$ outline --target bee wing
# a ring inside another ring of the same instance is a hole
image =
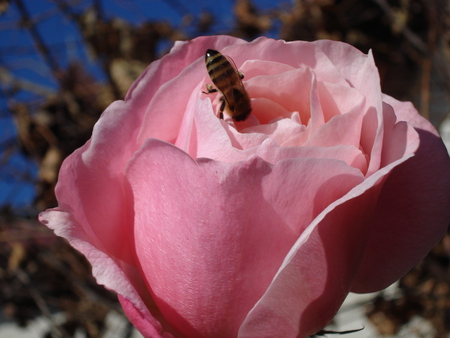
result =
[[[222,65],[218,66],[214,66],[207,69],[210,73],[210,77],[213,82],[217,88],[217,89],[221,90],[221,88],[224,88],[231,87],[233,82],[233,78],[228,76],[224,77],[222,74],[224,69],[228,69],[228,65]],[[232,69],[237,73],[237,69],[235,65],[233,60],[230,57],[220,54],[220,56],[225,58],[231,66]],[[219,77],[221,82],[217,82],[217,77]]]
[[[241,74],[238,70],[237,66],[232,58],[226,55],[223,56],[228,60],[235,73],[235,75],[233,78],[229,78],[229,82],[228,85],[230,85],[232,89],[229,94],[230,98],[231,100],[232,98],[232,102],[235,102],[235,93],[246,93],[245,88],[241,79]]]
[[[224,55],[223,55],[228,61],[231,64],[232,68],[237,72],[235,73],[239,73],[239,72],[236,65],[234,61],[230,56]]]

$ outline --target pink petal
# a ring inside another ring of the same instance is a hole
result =
[[[192,158],[202,158],[202,157],[214,159],[226,162],[233,162],[243,160],[246,156],[239,151],[241,145],[231,136],[226,122],[217,118],[214,113],[209,99],[202,100],[198,99],[194,112],[193,123],[195,125],[196,147],[189,152]]]
[[[361,262],[369,232],[367,220],[373,213],[378,194],[384,179],[394,167],[409,158],[406,157],[377,172],[339,199],[333,202],[315,218],[293,246],[266,292],[249,313],[239,331],[239,337],[281,336],[286,337],[305,337],[319,331],[333,318],[352,286],[354,277]]]
[[[257,59],[247,59],[239,69],[244,75],[244,80],[252,78],[259,75],[274,75],[279,74],[296,69],[294,67],[283,63],[276,62]]]
[[[344,85],[348,83],[339,70],[333,63],[328,55],[323,50],[322,45],[319,46],[315,43],[303,41],[287,42],[280,40],[273,40],[262,37],[250,42],[247,46],[231,45],[222,50],[223,54],[228,55],[233,58],[238,69],[248,60],[263,60],[266,62],[274,62],[284,64],[295,69],[304,69],[311,68],[316,75],[318,81],[322,81]],[[327,41],[325,44],[334,45],[336,42]],[[361,57],[365,56],[363,53],[359,52]]]
[[[133,105],[118,101],[109,106],[95,126],[90,141],[70,155],[63,163],[55,191],[61,210],[71,213],[76,219],[91,243],[101,250],[130,264],[134,262],[134,245],[127,228],[133,221],[129,211],[132,206],[121,201],[126,200],[124,196],[123,181],[123,169],[135,150],[134,142],[123,142],[131,136],[137,135],[136,130],[140,122],[140,116],[136,113],[133,119],[125,119],[124,115],[134,113]],[[108,229],[103,225],[108,224]]]
[[[138,256],[143,273],[158,305],[165,317],[179,330],[187,335],[234,336],[247,313],[264,292],[287,253],[299,235],[326,206],[343,195],[363,179],[361,173],[340,161],[307,159],[292,159],[281,161],[273,166],[254,156],[242,162],[228,164],[205,159],[196,162],[180,150],[166,143],[156,140],[148,140],[130,163],[127,173],[134,195],[135,207],[135,236]]]
[[[338,145],[350,145],[359,148],[361,136],[361,127],[363,119],[360,109],[354,109],[354,110],[345,114],[334,116],[331,120],[326,123],[321,125],[313,134],[312,130],[308,139],[304,144],[304,146],[317,146],[326,147]]]
[[[373,56],[370,50],[367,56],[355,48],[345,43],[338,43],[325,40],[313,42],[322,52],[326,54],[330,61],[339,71],[352,87],[356,88],[366,99],[365,106],[362,111],[366,112],[366,116],[363,122],[361,136],[362,134],[361,144],[365,152],[370,155],[370,162],[368,171],[368,175],[370,175],[379,169],[380,165],[383,141],[382,116],[382,97],[378,70],[373,59]]]
[[[234,135],[243,149],[247,149],[258,145],[252,139],[258,139],[258,135],[263,135],[267,138],[269,138],[279,145],[282,145],[285,140],[293,137],[303,132],[306,128],[302,125],[289,118],[282,118],[284,119],[279,119],[268,124],[263,124],[251,127],[244,129],[241,133],[235,132]],[[258,143],[260,144],[265,140],[263,139]]]
[[[118,298],[124,311],[126,315],[133,324],[136,329],[146,338],[156,338],[185,337],[171,327],[171,326],[160,314],[158,320],[164,323],[165,332],[161,332],[156,330],[153,324],[155,322],[155,318],[153,318],[147,310],[142,311],[137,308],[134,302],[130,301],[126,298],[119,294]],[[159,310],[155,309],[155,312],[159,312]]]
[[[403,103],[386,96],[384,100],[394,107],[397,117],[401,120],[407,121],[414,126],[420,138],[420,145],[414,156],[398,167],[394,169],[387,179],[381,192],[375,214],[370,225],[369,241],[352,291],[359,292],[369,292],[386,287],[402,276],[422,258],[437,241],[441,239],[444,235],[450,220],[450,160],[444,146],[437,133],[430,123],[420,116],[410,103]],[[405,128],[401,121],[393,132],[390,144],[394,146],[397,141],[395,133]],[[410,137],[407,142],[397,146],[401,148],[409,147],[415,140]]]
[[[153,318],[149,318],[148,315],[143,313],[136,308],[133,303],[129,301],[125,298],[119,294],[118,298],[126,315],[133,324],[139,331],[145,337],[163,337],[160,333],[156,331],[151,322]],[[170,337],[170,334],[165,336]]]
[[[166,337],[162,332],[161,324],[152,317],[148,310],[147,305],[144,300],[149,298],[148,291],[140,278],[138,269],[123,262],[119,261],[99,250],[91,243],[88,235],[84,231],[71,214],[58,208],[53,208],[39,214],[39,221],[53,229],[56,235],[66,238],[73,247],[85,255],[92,266],[92,274],[100,285],[104,285],[109,289],[113,290],[134,304],[134,309],[142,315],[145,319],[145,332],[151,333],[148,337]]]
[[[290,117],[290,112],[299,111],[301,122],[306,125],[311,117],[312,83],[314,76],[310,69],[296,69],[291,71],[275,75],[265,76],[257,76],[246,81],[246,88],[251,98],[264,98],[272,101],[284,107],[289,113],[286,117]],[[252,113],[258,118],[258,110]]]
[[[256,98],[252,97],[251,102],[252,108],[258,117],[260,124],[267,124],[276,119],[280,117],[285,117],[287,118],[291,116],[292,112],[287,109],[280,104],[273,101],[269,99],[261,97],[262,98]]]
[[[279,147],[273,142],[267,140],[252,152],[268,162],[274,164],[283,159],[294,158],[305,158],[326,159],[343,161],[350,166],[359,169],[363,175],[367,170],[367,162],[365,157],[360,150],[352,146],[347,146],[343,145],[330,147],[317,147],[313,146],[309,147]]]
[[[358,110],[360,113],[364,113],[363,109],[365,100],[365,98],[358,90],[348,86],[344,86],[325,82],[319,82],[318,86],[320,101],[325,119],[325,123],[332,119],[331,118]]]

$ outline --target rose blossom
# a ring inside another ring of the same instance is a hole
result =
[[[127,316],[145,337],[185,336],[194,337],[305,337],[322,329],[333,317],[349,292],[372,292],[390,285],[417,263],[444,234],[450,218],[450,160],[436,131],[409,103],[401,102],[381,93],[379,76],[371,53],[365,55],[347,44],[333,41],[287,42],[261,38],[249,43],[229,36],[213,36],[177,43],[168,55],[152,63],[131,87],[124,101],[116,101],[107,108],[94,128],[92,138],[63,162],[56,191],[59,206],[40,214],[40,220],[87,256],[97,282],[116,292]],[[220,94],[204,95],[205,84],[210,83],[204,61],[205,50],[211,48],[230,56],[245,75],[244,83],[252,102],[252,115],[244,122],[216,118]]]

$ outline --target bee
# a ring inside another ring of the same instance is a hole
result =
[[[207,70],[210,78],[216,88],[215,88],[210,84],[206,84],[207,92],[203,92],[207,94],[219,91],[222,95],[219,102],[221,102],[218,113],[219,117],[223,120],[223,111],[226,111],[235,121],[244,121],[250,114],[252,109],[251,106],[250,98],[242,83],[243,75],[237,69],[232,59],[223,55],[216,50],[208,49],[205,55],[205,61]]]

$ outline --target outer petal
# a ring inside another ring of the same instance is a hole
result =
[[[420,116],[410,103],[403,103],[387,96],[383,99],[392,105],[399,119],[408,122],[414,126],[420,137],[420,145],[414,157],[393,170],[382,189],[376,211],[370,226],[369,240],[352,292],[371,292],[386,287],[402,276],[420,260],[438,240],[443,237],[450,221],[450,159],[443,143],[430,123]]]
[[[155,328],[152,324],[155,320],[151,315],[150,317],[148,311],[143,312],[138,309],[131,301],[124,297],[119,294],[118,298],[125,313],[129,319],[144,337],[161,337],[158,332],[155,332]]]
[[[39,221],[53,229],[56,235],[66,238],[74,248],[83,253],[92,265],[92,272],[98,283],[105,286],[121,295],[124,295],[122,299],[130,299],[135,305],[135,313],[139,313],[141,317],[145,318],[145,323],[136,323],[136,320],[133,321],[137,327],[146,333],[146,337],[152,337],[156,338],[165,337],[170,337],[172,336],[164,333],[161,325],[149,312],[147,306],[144,302],[133,284],[140,286],[140,282],[135,280],[130,280],[134,276],[139,275],[138,269],[116,260],[96,248],[90,241],[88,236],[74,218],[74,216],[58,208],[43,211],[39,216]],[[127,315],[131,312],[124,308]],[[130,317],[131,321],[134,318]]]
[[[239,337],[306,337],[319,331],[332,319],[350,290],[364,251],[369,229],[367,219],[372,215],[379,192],[383,182],[393,168],[409,158],[410,154],[375,173],[340,199],[330,204],[310,225],[302,234],[290,251],[267,291],[249,313],[239,331]]]
[[[228,164],[205,159],[196,162],[178,148],[157,140],[148,140],[130,164],[127,173],[133,191],[135,203],[135,236],[138,255],[142,271],[158,305],[164,315],[178,330],[190,336],[232,337],[236,335],[239,327],[248,312],[265,291],[286,255],[299,235],[324,208],[364,180],[360,171],[336,160],[305,159],[291,159],[279,161],[276,165],[271,165],[257,157],[253,156],[242,162]]]

